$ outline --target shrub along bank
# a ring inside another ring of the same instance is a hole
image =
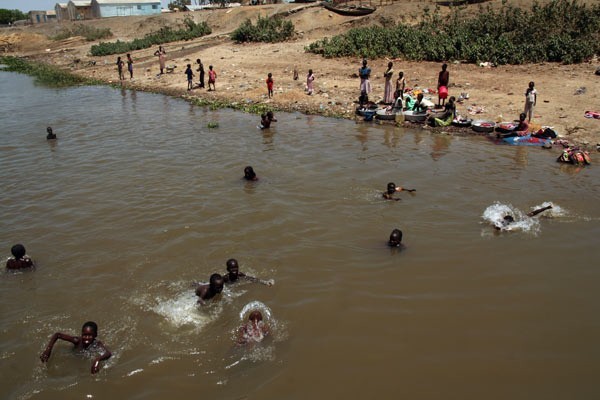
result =
[[[409,60],[426,61],[461,60],[474,63],[488,61],[498,64],[518,64],[547,61],[570,63],[579,63],[600,53],[600,4],[587,6],[574,0],[555,0],[543,6],[535,2],[528,11],[505,3],[498,9],[481,6],[476,17],[467,17],[461,7],[453,8],[449,15],[442,17],[437,9],[433,12],[425,9],[422,22],[415,25],[400,24],[389,27],[369,27],[352,29],[344,34],[320,40],[309,45],[306,50],[327,57],[355,56],[372,58],[389,57],[402,57]]]

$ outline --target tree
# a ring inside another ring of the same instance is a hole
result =
[[[0,24],[5,24],[12,23],[18,20],[22,20],[27,19],[27,15],[17,9],[13,10],[4,9],[0,9]]]
[[[182,10],[186,5],[190,5],[191,4],[191,0],[173,0],[168,4],[168,8],[171,10],[176,9]]]

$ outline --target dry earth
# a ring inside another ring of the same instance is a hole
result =
[[[401,21],[416,21],[425,6],[434,7],[431,1],[400,0],[388,5],[381,5],[375,13],[365,17],[347,17],[334,14],[315,4],[285,4],[241,7],[224,10],[200,11],[191,14],[196,21],[207,21],[214,32],[209,36],[191,41],[166,44],[167,65],[176,66],[174,72],[160,76],[154,48],[133,52],[134,79],[123,82],[127,87],[184,96],[196,96],[213,100],[239,101],[270,104],[276,109],[353,117],[359,92],[357,72],[360,62],[359,58],[326,59],[304,51],[305,46],[318,39],[344,32],[350,28],[381,23],[382,17]],[[465,63],[450,63],[450,94],[458,96],[463,91],[471,96],[457,108],[461,114],[466,114],[468,106],[478,105],[485,110],[475,118],[511,120],[516,119],[523,108],[525,90],[529,81],[534,80],[539,94],[534,120],[537,125],[553,126],[559,134],[572,142],[593,145],[600,143],[600,120],[583,118],[586,110],[600,111],[600,76],[593,74],[600,63],[596,59],[588,63],[569,65],[550,63],[485,68]],[[88,54],[92,44],[79,36],[56,42],[47,38],[73,23],[68,22],[34,27],[4,29],[0,31],[0,50],[4,46],[6,52],[58,65],[77,74],[113,83],[118,83],[115,61],[117,56],[93,57]],[[284,14],[294,23],[298,36],[289,42],[272,44],[234,44],[228,36],[244,19]],[[173,13],[147,17],[123,17],[86,21],[90,25],[110,28],[114,36],[111,40],[131,40],[161,27],[181,24],[185,13]],[[398,61],[393,59],[395,72],[404,70],[409,87],[435,88],[441,63]],[[184,71],[187,63],[193,64],[197,58],[201,58],[206,68],[212,64],[218,73],[217,90],[212,93],[200,88],[187,93]],[[382,99],[384,82],[383,74],[389,59],[371,60],[373,92],[370,97],[376,101]],[[310,67],[315,73],[316,94],[309,96],[304,93],[304,77]],[[268,72],[272,72],[275,82],[274,99],[267,99],[265,79]],[[301,78],[294,82],[292,75],[294,68],[298,69]],[[528,1],[516,0],[512,3],[528,6]],[[492,0],[488,4],[499,6],[502,0]],[[585,88],[585,94],[575,94],[579,88]],[[477,12],[479,6],[471,6],[470,12]]]

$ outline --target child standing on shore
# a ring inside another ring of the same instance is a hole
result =
[[[272,98],[273,94],[273,91],[274,81],[272,77],[272,73],[268,73],[268,76],[266,81],[268,92],[268,97],[271,98]]]
[[[312,95],[314,91],[313,83],[315,79],[312,68],[311,70],[310,68],[307,75],[306,87],[307,93],[308,95]]]
[[[528,117],[529,123],[533,117],[534,108],[536,104],[537,100],[537,92],[534,87],[535,85],[533,81],[531,81],[525,93],[525,103],[524,112]]]
[[[123,69],[124,63],[121,58],[120,55],[117,59],[116,63],[118,70],[119,78],[121,81],[125,79],[124,76]]]
[[[197,59],[196,62],[198,64],[198,68],[197,70],[199,73],[199,86],[200,88],[204,88],[205,86],[204,79],[205,73],[204,66],[200,59]]]
[[[215,92],[216,90],[216,84],[215,86],[217,75],[215,70],[214,70],[212,65],[209,65],[209,69],[208,76],[209,77],[208,82],[208,91],[214,90]],[[213,88],[211,90],[211,83]]]
[[[128,70],[130,74],[130,79],[133,79],[133,61],[131,57],[131,54],[128,53],[127,56],[127,64]]]
[[[191,66],[191,64],[187,64],[187,69],[186,67],[185,73],[187,76],[187,89],[188,91],[192,90],[193,86],[193,79],[194,75]]]

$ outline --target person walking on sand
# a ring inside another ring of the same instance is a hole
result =
[[[120,56],[117,59],[116,63],[118,71],[119,76],[119,80],[121,80],[121,81],[125,79],[123,70],[124,64],[124,63]]]
[[[166,52],[162,46],[159,46],[159,49],[153,54],[156,56],[158,56],[159,60],[160,69],[160,73],[161,75],[164,73],[166,57]]]
[[[533,117],[534,108],[536,104],[537,100],[537,92],[535,88],[535,82],[531,81],[525,93],[525,103],[524,112],[528,117],[528,122],[530,122]]]
[[[266,81],[268,92],[268,98],[272,98],[273,94],[274,81],[272,77],[272,73],[268,73],[268,77],[267,77]]]
[[[133,79],[133,61],[131,57],[131,54],[128,53],[127,56],[127,67],[130,74],[130,79]]]
[[[384,97],[383,104],[392,104],[395,100],[394,96],[394,92],[392,89],[392,80],[394,71],[393,70],[393,63],[389,61],[388,67],[384,74],[385,82],[384,93]]]
[[[439,72],[438,79],[437,87],[438,93],[438,105],[444,105],[446,99],[448,94],[449,76],[449,71],[447,71],[447,65],[445,62],[442,66],[442,70]]]
[[[307,76],[306,86],[306,90],[308,95],[312,95],[314,91],[314,86],[313,86],[315,78],[314,74],[312,69],[309,69]]]
[[[197,59],[196,62],[198,64],[198,68],[197,70],[199,73],[199,88],[204,88],[205,86],[204,78],[205,74],[204,66],[203,65],[200,59]]]
[[[208,82],[208,91],[216,91],[216,81],[217,75],[215,70],[214,70],[212,65],[209,65],[209,69],[208,76],[209,77]],[[211,83],[213,88],[211,90]]]

